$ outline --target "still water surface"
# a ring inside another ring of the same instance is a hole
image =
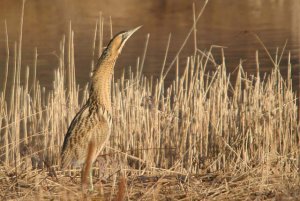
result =
[[[33,66],[34,48],[38,48],[38,78],[44,87],[51,88],[53,77],[53,71],[58,65],[58,60],[55,55],[59,53],[59,43],[64,34],[68,33],[69,24],[71,20],[74,32],[76,76],[78,82],[81,86],[88,81],[92,55],[92,48],[95,26],[100,10],[105,19],[104,28],[104,43],[108,42],[110,37],[109,18],[111,17],[113,25],[113,33],[143,25],[141,29],[128,41],[118,61],[116,69],[117,78],[126,66],[135,66],[137,57],[141,57],[144,50],[146,35],[150,34],[147,56],[145,61],[144,74],[148,76],[157,76],[160,72],[164,56],[169,34],[172,33],[169,55],[167,63],[171,62],[184,40],[187,34],[193,25],[193,1],[185,0],[154,0],[150,1],[130,0],[55,0],[49,1],[27,0],[25,6],[23,35],[22,66]],[[210,0],[202,16],[197,24],[197,47],[202,50],[208,50],[211,45],[226,46],[225,53],[228,71],[234,70],[242,58],[247,72],[255,72],[255,51],[259,49],[262,71],[269,71],[272,64],[258,41],[251,32],[258,34],[274,58],[277,47],[282,48],[288,39],[287,45],[283,60],[282,69],[284,74],[286,67],[288,51],[292,54],[293,78],[298,83],[299,76],[300,30],[300,0]],[[18,0],[0,0],[0,78],[2,83],[5,60],[5,41],[4,20],[7,19],[9,43],[11,51],[11,58],[13,58],[13,51],[14,41],[18,40],[22,1]],[[180,63],[184,64],[186,56],[192,54],[194,50],[193,36],[191,37],[180,56]],[[196,14],[200,11],[204,2],[199,0],[195,2]],[[220,50],[215,48],[214,52],[216,61],[220,62]],[[175,74],[172,70],[168,78],[169,82]]]

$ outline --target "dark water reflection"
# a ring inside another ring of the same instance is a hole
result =
[[[88,0],[84,1],[78,0],[55,0],[49,1],[27,0],[25,7],[23,37],[23,53],[22,58],[23,66],[33,66],[33,57],[34,47],[38,48],[39,55],[38,60],[38,77],[43,85],[51,88],[53,77],[53,70],[59,64],[55,53],[59,53],[59,43],[63,35],[67,33],[70,19],[75,33],[75,62],[77,74],[77,80],[81,85],[87,82],[92,58],[92,45],[95,25],[99,12],[106,18],[104,26],[105,43],[110,39],[109,18],[111,15],[114,33],[141,25],[144,27],[130,39],[119,60],[116,74],[118,78],[124,66],[135,66],[137,57],[142,55],[144,48],[146,34],[150,32],[150,40],[145,64],[144,73],[148,76],[152,75],[157,76],[160,72],[161,67],[169,34],[172,33],[168,62],[172,60],[193,24],[192,1],[174,0],[155,0],[151,1],[129,0]],[[259,50],[262,70],[268,71],[272,65],[269,59],[260,44],[250,32],[257,33],[274,57],[278,46],[282,48],[286,40],[288,40],[286,49],[292,52],[293,76],[295,81],[299,79],[300,30],[299,26],[300,12],[300,0],[295,0],[210,0],[208,5],[197,25],[197,44],[200,49],[207,50],[212,44],[226,46],[225,53],[228,70],[234,69],[243,58],[246,71],[255,72],[255,50]],[[18,40],[21,9],[21,0],[0,0],[0,60],[1,84],[3,77],[3,70],[5,62],[5,45],[4,20],[7,19],[9,40],[12,56],[14,41]],[[194,51],[193,37],[192,36],[180,56],[181,63],[185,64],[185,57]],[[196,13],[200,11],[204,1],[196,1]],[[283,58],[283,72],[285,72],[288,51],[286,51]],[[220,61],[220,49],[214,50],[217,61]],[[172,79],[173,71],[168,79]]]

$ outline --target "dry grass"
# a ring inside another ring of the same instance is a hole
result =
[[[178,66],[180,50],[171,65],[177,69],[173,83],[168,88],[164,84],[164,79],[169,69],[162,73],[158,80],[149,79],[142,75],[144,57],[137,65],[137,72],[128,71],[121,78],[114,81],[112,93],[113,107],[113,128],[110,140],[94,167],[95,187],[98,191],[89,195],[83,195],[80,190],[80,169],[62,171],[58,168],[60,148],[69,123],[88,97],[88,86],[80,90],[75,80],[73,34],[71,27],[68,37],[62,39],[60,46],[59,65],[54,74],[53,90],[48,92],[40,85],[36,76],[37,51],[35,55],[35,65],[31,68],[27,67],[25,76],[21,74],[21,55],[22,33],[11,57],[7,48],[7,64],[4,76],[9,69],[14,78],[10,80],[3,79],[3,88],[0,94],[0,157],[1,161],[0,182],[0,195],[3,200],[15,199],[26,200],[121,200],[125,199],[132,200],[243,200],[261,199],[278,200],[297,200],[299,196],[299,140],[300,128],[296,93],[292,90],[291,63],[284,64],[288,66],[287,78],[283,79],[279,71],[280,59],[274,59],[274,67],[270,73],[262,78],[259,74],[259,62],[257,59],[257,75],[247,75],[240,64],[237,69],[237,77],[234,83],[230,82],[230,75],[226,73],[225,58],[221,64],[217,65],[209,51],[204,53],[195,46],[195,54],[187,58],[185,66]],[[95,44],[93,48],[93,55],[97,55],[102,49],[102,39],[96,40],[103,33],[103,21],[100,16],[95,32]],[[184,69],[183,74],[179,74],[179,68]],[[6,88],[8,80],[12,88]],[[194,26],[187,38],[195,31]],[[194,16],[195,24],[199,17]]]

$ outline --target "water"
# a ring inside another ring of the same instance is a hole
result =
[[[144,69],[145,76],[157,76],[160,72],[164,56],[169,34],[172,33],[171,44],[167,64],[171,62],[193,24],[192,1],[172,0],[155,0],[142,2],[138,0],[113,0],[109,1],[92,0],[88,1],[74,0],[55,0],[49,1],[27,0],[25,5],[22,56],[22,66],[27,66],[33,67],[34,47],[38,48],[38,78],[43,86],[51,89],[53,77],[53,71],[58,65],[57,55],[59,51],[59,43],[63,35],[68,33],[69,24],[71,20],[75,36],[75,60],[77,80],[81,86],[89,80],[89,74],[92,57],[92,47],[95,24],[101,10],[105,19],[104,32],[104,43],[108,42],[110,37],[109,24],[109,16],[112,20],[114,33],[143,25],[142,29],[133,35],[126,45],[118,61],[116,69],[117,78],[126,66],[135,66],[137,57],[142,57],[147,33],[151,34]],[[300,29],[299,25],[300,13],[300,0],[285,0],[210,0],[201,18],[197,24],[197,46],[202,50],[208,50],[211,45],[217,45],[226,46],[225,53],[228,71],[234,70],[242,58],[245,69],[251,73],[255,71],[255,51],[259,49],[262,71],[268,71],[272,65],[269,58],[256,38],[250,33],[257,33],[274,58],[277,47],[282,48],[288,39],[286,50],[283,56],[282,71],[286,72],[288,50],[292,54],[293,78],[297,83],[299,78]],[[7,19],[9,42],[12,60],[14,41],[18,40],[21,9],[21,0],[0,0],[0,78],[2,83],[5,60],[5,43],[4,20]],[[180,55],[180,63],[184,65],[186,56],[194,52],[193,35]],[[220,49],[214,49],[215,61],[221,62]],[[195,1],[196,14],[200,11],[204,1]],[[175,72],[171,71],[168,80],[172,80]]]

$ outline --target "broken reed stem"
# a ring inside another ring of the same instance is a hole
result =
[[[176,54],[174,58],[170,64],[163,78],[164,79],[165,79],[168,73],[176,61],[176,59],[179,55],[185,46],[191,34],[194,30],[194,26],[193,26],[188,33],[184,41]],[[196,24],[202,15],[207,5],[208,1],[209,0],[206,0],[197,17],[194,22],[194,24]]]
[[[121,176],[119,180],[118,189],[118,191],[116,197],[114,201],[123,201],[125,200],[126,186],[126,178],[123,176]]]
[[[5,33],[6,49],[6,61],[5,70],[3,76],[4,74],[3,85],[3,89],[2,87],[4,98],[3,96],[4,101],[6,98],[6,93],[7,81],[8,75],[9,59],[9,43],[8,36],[7,27],[7,23],[5,19]]]

